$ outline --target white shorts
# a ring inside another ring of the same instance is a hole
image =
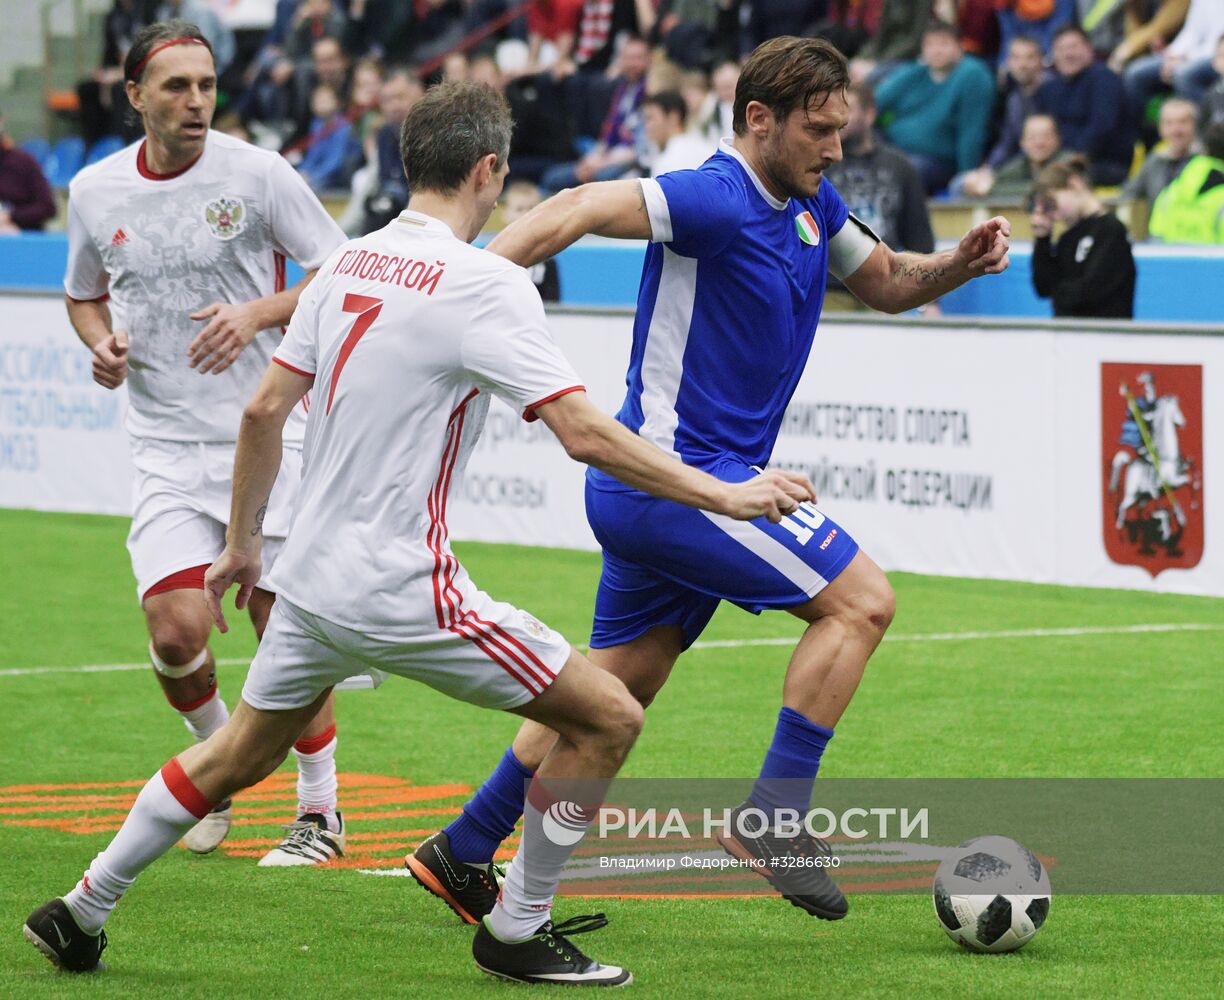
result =
[[[267,626],[243,688],[242,697],[253,708],[270,711],[295,709],[311,704],[323,690],[373,668],[422,682],[449,696],[486,708],[507,709],[525,704],[546,690],[567,661],[572,647],[560,634],[518,609],[476,590],[470,605],[480,626],[464,629],[472,638],[438,628],[435,620],[400,638],[377,638],[337,625],[279,598],[273,606]]]
[[[131,447],[134,469],[132,522],[127,541],[140,600],[157,583],[182,570],[212,563],[224,548],[226,527],[230,512],[235,445],[231,443],[194,443],[132,438]],[[261,588],[265,585],[287,532],[301,473],[301,450],[285,446],[264,524]]]

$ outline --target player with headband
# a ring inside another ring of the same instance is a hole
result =
[[[216,74],[211,48],[197,27],[181,20],[151,24],[137,35],[126,59],[127,97],[144,124],[144,139],[82,171],[71,183],[68,211],[69,258],[65,283],[69,319],[93,356],[93,378],[107,390],[128,384],[127,424],[134,468],[133,521],[127,542],[150,637],[149,656],[164,694],[198,741],[211,736],[227,719],[208,645],[212,622],[201,595],[205,570],[223,548],[236,439],[243,405],[251,397],[307,282],[344,235],[294,170],[279,156],[209,129],[216,105]],[[335,724],[330,701],[294,745],[299,761],[299,813],[283,842],[261,864],[311,864],[330,859],[344,850],[343,822],[336,809]],[[270,569],[287,528],[299,473],[303,412],[290,421],[282,472],[266,513],[265,566]],[[230,827],[230,803],[223,802],[183,839],[198,854],[216,849]],[[256,590],[249,611],[257,633],[261,634],[275,596],[267,588]],[[299,284],[285,288],[286,258],[292,258],[308,272]]]

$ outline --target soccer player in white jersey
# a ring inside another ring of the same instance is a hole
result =
[[[234,451],[243,406],[254,392],[307,281],[344,236],[314,195],[281,157],[208,129],[216,104],[216,76],[210,47],[196,26],[173,20],[151,25],[138,34],[126,58],[128,97],[145,126],[145,139],[82,171],[71,183],[68,211],[69,258],[65,282],[68,315],[82,341],[93,351],[93,379],[110,390],[127,381],[129,397],[127,421],[135,470],[133,522],[127,542],[151,641],[149,654],[164,694],[197,740],[205,740],[227,720],[207,642],[213,624],[201,594],[205,570],[223,548]],[[284,840],[260,864],[310,864],[329,859],[344,849],[343,819],[336,810],[335,725],[330,700],[294,746],[299,762],[299,811]],[[265,563],[270,569],[286,530],[299,473],[303,413],[290,421],[284,463],[267,515]],[[205,854],[218,846],[230,827],[230,804],[225,800],[184,838],[189,849]],[[257,634],[262,632],[275,595],[262,583],[248,606]],[[292,258],[308,272],[302,282],[285,289],[285,258]]]
[[[646,492],[730,518],[778,520],[813,495],[806,476],[774,471],[731,485],[683,464],[595,409],[547,330],[542,304],[526,270],[471,245],[495,205],[505,177],[512,123],[504,97],[483,85],[468,82],[439,85],[412,109],[402,131],[402,151],[412,196],[407,210],[387,227],[333,252],[305,292],[257,393],[246,409],[238,445],[226,548],[207,573],[206,594],[222,629],[221,597],[236,582],[241,609],[261,579],[261,529],[280,463],[284,421],[306,392],[314,390],[305,436],[304,471],[294,521],[272,577],[277,600],[235,713],[217,733],[171,760],[145,785],[124,825],[70,893],[39,908],[26,922],[25,935],[54,962],[77,972],[95,968],[105,940],[101,926],[138,874],[215,804],[273,771],[335,684],[373,665],[477,705],[515,712],[559,734],[528,790],[523,846],[472,946],[478,966],[492,975],[524,982],[617,985],[631,981],[628,971],[587,958],[566,936],[603,926],[602,915],[552,923],[551,902],[564,864],[640,730],[642,709],[613,674],[596,669],[546,624],[479,591],[450,550],[446,505],[483,427],[490,396],[498,396],[529,420],[543,419],[570,455]],[[557,815],[569,835],[555,839],[545,834],[544,813]]]
[[[998,217],[972,229],[953,250],[927,255],[894,253],[851,214],[822,172],[841,157],[839,131],[848,122],[846,62],[839,52],[824,40],[779,37],[761,44],[747,61],[736,84],[733,135],[703,166],[650,179],[592,184],[560,193],[502,232],[488,248],[524,266],[549,258],[586,233],[650,240],[638,300],[625,401],[616,419],[641,437],[728,482],[742,482],[768,463],[783,415],[812,350],[829,270],[869,306],[895,313],[932,301],[973,277],[1006,269],[1010,224]],[[789,661],[775,734],[748,802],[776,820],[763,836],[750,837],[739,823],[722,841],[725,850],[755,866],[785,898],[813,916],[838,920],[849,907],[823,864],[829,847],[806,834],[782,837],[782,819],[808,812],[820,757],[894,614],[894,597],[886,577],[843,528],[810,503],[777,522],[734,523],[646,495],[613,473],[593,468],[587,478],[587,514],[604,554],[589,658],[621,679],[644,706],[652,702],[682,651],[695,641],[723,599],[751,611],[784,610],[808,624]],[[497,896],[488,880],[469,876],[487,870],[495,850],[516,825],[524,787],[554,738],[530,720],[460,817],[405,860],[413,875],[466,919],[479,919]]]

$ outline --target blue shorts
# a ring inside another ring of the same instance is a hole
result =
[[[588,520],[603,550],[603,566],[596,603],[590,646],[601,648],[627,643],[658,625],[679,625],[683,631],[685,649],[699,637],[722,599],[756,614],[766,609],[788,609],[807,602],[840,574],[859,550],[856,541],[843,529],[808,503],[776,525],[762,518],[747,523],[656,498],[617,484],[611,490],[588,474],[585,497]],[[726,461],[709,471],[725,482],[742,482],[758,472],[742,463]]]

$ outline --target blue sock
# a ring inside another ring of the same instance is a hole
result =
[[[527,784],[534,774],[514,756],[512,748],[508,748],[494,771],[464,808],[460,816],[444,829],[449,839],[450,849],[459,861],[474,864],[488,864],[504,839],[512,833],[523,811]]]
[[[809,809],[813,787],[822,755],[828,742],[834,735],[833,731],[810,721],[800,713],[784,706],[780,711],[774,737],[750,796],[752,803],[770,815],[778,809],[793,809],[802,817]]]

